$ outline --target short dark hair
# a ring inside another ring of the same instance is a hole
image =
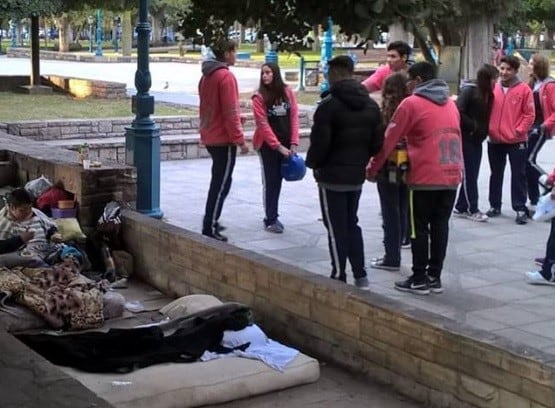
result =
[[[517,72],[520,66],[520,62],[519,59],[515,56],[511,55],[506,55],[500,59],[500,63],[505,63],[507,64]]]
[[[237,49],[237,44],[234,40],[226,39],[222,39],[214,42],[211,49],[214,55],[217,60],[222,61],[225,59],[225,53],[233,51]]]
[[[341,55],[335,57],[328,61],[328,66],[330,70],[332,69],[335,71],[344,75],[352,75],[354,71],[354,63],[351,57],[345,55]]]
[[[425,61],[421,61],[423,62],[418,62],[409,67],[408,74],[411,79],[415,79],[419,76],[423,82],[425,82],[436,78],[436,69],[435,65]]]
[[[33,198],[29,192],[24,188],[18,188],[10,192],[7,196],[7,203],[12,206],[17,207],[25,205],[33,205]]]
[[[411,48],[408,43],[407,43],[403,41],[394,41],[390,43],[389,43],[387,47],[387,51],[389,51],[394,50],[398,52],[401,57],[406,56],[408,57],[411,53]]]

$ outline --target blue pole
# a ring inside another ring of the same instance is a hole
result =
[[[99,57],[103,56],[102,49],[103,34],[102,25],[102,10],[97,8],[96,13],[96,20],[97,24],[96,31],[96,40],[97,44],[95,56]]]
[[[297,91],[304,91],[305,89],[305,78],[304,80],[305,72],[305,61],[304,56],[300,56],[299,69],[299,84],[297,88]]]
[[[320,87],[321,93],[329,89],[329,85],[327,75],[328,68],[327,63],[333,56],[333,23],[331,17],[328,17],[328,27],[324,34],[324,38],[323,40],[324,44],[321,50],[321,59],[320,63],[323,74],[323,80]]]
[[[152,119],[150,115],[154,113],[154,97],[148,94],[151,86],[151,75],[149,69],[149,39],[151,28],[148,19],[148,0],[140,0],[139,11],[139,22],[136,29],[137,35],[137,70],[135,76],[135,86],[138,93],[132,97],[132,111],[136,116],[131,125],[126,128],[126,164],[136,166],[137,172],[137,197],[136,208],[139,212],[155,218],[163,218],[163,213],[160,207],[160,128]]]
[[[17,33],[16,28],[17,30],[17,24],[14,18],[12,18],[11,22],[10,20],[11,36],[11,46],[12,48],[16,48],[17,46]]]

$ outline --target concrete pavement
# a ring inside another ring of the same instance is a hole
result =
[[[393,282],[410,274],[411,256],[410,250],[403,250],[401,272],[388,272],[368,268],[371,290],[410,305],[442,315],[463,324],[494,333],[529,347],[555,354],[555,287],[528,285],[524,279],[524,272],[535,268],[533,258],[543,255],[550,224],[530,222],[526,225],[515,225],[513,212],[510,207],[509,175],[507,169],[503,199],[503,215],[486,223],[478,223],[463,219],[451,219],[451,233],[443,278],[445,291],[442,295],[418,296],[398,292],[393,289]],[[252,250],[325,276],[329,276],[330,268],[326,232],[321,220],[316,186],[310,173],[300,182],[284,182],[280,204],[280,219],[285,225],[285,233],[278,235],[264,231],[262,225],[263,214],[261,194],[260,165],[256,156],[243,156],[238,158],[230,195],[225,204],[221,221],[228,227],[226,232],[232,245]],[[210,176],[210,159],[162,162],[161,206],[167,222],[195,231],[200,232],[205,200]],[[367,263],[374,257],[382,255],[382,230],[376,185],[365,183],[359,209],[360,224],[363,230]],[[487,211],[487,188],[489,171],[485,153],[480,180],[480,208]],[[552,168],[552,142],[548,142],[541,153],[539,163],[546,169]]]

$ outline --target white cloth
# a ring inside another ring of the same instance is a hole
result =
[[[551,193],[547,193],[540,197],[533,216],[534,221],[547,221],[554,217],[555,217],[555,201],[551,197]]]
[[[240,331],[224,331],[224,333],[221,345],[228,348],[235,348],[245,344],[250,343],[249,347],[245,351],[235,350],[230,353],[222,354],[206,351],[200,356],[201,361],[208,361],[220,358],[231,357],[237,356],[247,358],[260,360],[275,370],[282,372],[287,365],[299,354],[298,350],[285,346],[278,342],[269,339],[258,325],[251,325]]]

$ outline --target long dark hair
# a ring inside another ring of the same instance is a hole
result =
[[[488,112],[490,112],[493,101],[492,80],[496,80],[499,76],[499,72],[495,66],[489,64],[485,64],[477,71],[477,78],[478,98],[484,105],[488,107]]]
[[[277,103],[288,102],[286,90],[287,85],[283,81],[280,69],[278,65],[271,62],[267,62],[262,65],[260,75],[260,79],[258,91],[265,103],[266,107],[270,107]],[[269,85],[265,85],[262,80],[262,69],[267,66],[272,71],[273,75],[272,81]]]
[[[401,71],[396,73],[392,74],[386,78],[382,91],[382,117],[385,125],[387,126],[393,115],[393,114],[403,99],[408,96],[407,83],[407,75]]]

